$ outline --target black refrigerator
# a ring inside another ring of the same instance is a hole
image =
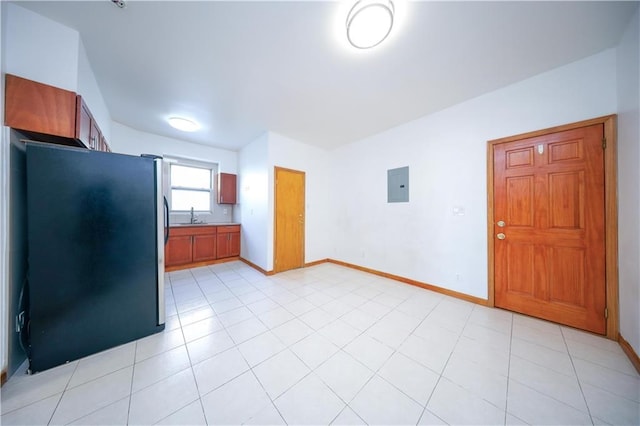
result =
[[[26,301],[24,337],[30,373],[34,373],[164,330],[164,264],[165,224],[168,219],[168,208],[162,192],[161,158],[139,157],[31,142],[26,142],[28,271],[24,297]]]

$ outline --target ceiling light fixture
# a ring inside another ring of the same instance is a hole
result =
[[[172,117],[168,119],[169,124],[176,129],[187,132],[194,132],[200,128],[199,124],[191,120],[179,117]]]
[[[354,5],[349,12],[346,24],[348,41],[355,47],[361,49],[367,49],[376,46],[386,39],[392,29],[394,18],[394,6],[391,0],[359,0]]]

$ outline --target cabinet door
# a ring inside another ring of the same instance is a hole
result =
[[[193,261],[196,262],[216,259],[216,234],[212,235],[193,235]]]
[[[92,122],[91,116],[89,111],[81,96],[77,96],[77,116],[76,135],[76,139],[80,140],[87,148],[92,148],[91,144]]]
[[[236,204],[236,192],[237,176],[234,174],[220,173],[218,179],[218,204]]]
[[[102,136],[101,141],[101,143],[102,151],[107,152],[111,152],[110,148],[104,136]]]
[[[91,123],[90,144],[90,149],[99,150],[100,146],[100,143],[102,136],[99,129],[96,123],[92,118]]]
[[[219,233],[216,238],[217,244],[216,243],[217,253],[217,258],[224,258],[230,256],[229,245],[229,233]]]
[[[230,256],[239,256],[240,254],[240,234],[239,232],[237,233],[232,233],[228,234],[229,236],[229,252]]]
[[[12,75],[6,73],[5,82],[5,104],[4,125],[17,129],[70,138],[75,137],[76,123],[76,93]]]
[[[166,266],[178,265],[190,263],[192,262],[192,237],[188,235],[180,236],[170,236],[167,244],[165,247],[165,258]]]

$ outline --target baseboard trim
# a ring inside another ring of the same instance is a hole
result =
[[[488,306],[488,300],[447,289],[430,284],[384,272],[344,262],[332,259],[326,259],[327,262],[347,267],[369,273],[419,287],[442,294],[470,302],[476,304],[484,306]]]
[[[627,356],[635,368],[640,375],[640,358],[628,341],[625,340],[621,334],[618,334],[618,341],[623,351]]]
[[[305,263],[304,267],[310,267],[318,265],[325,263],[327,263],[330,261],[327,257],[327,259],[323,259],[307,263]]]
[[[267,271],[255,264],[244,258],[243,259],[241,256],[239,260],[243,262],[249,266],[255,269],[259,272],[267,276],[275,275],[274,271]]]
[[[8,373],[7,375],[7,370],[2,370],[0,374],[0,387],[4,385],[7,381]]]
[[[192,263],[180,265],[169,266],[165,266],[165,272],[169,272],[181,270],[185,269],[189,269],[198,267],[207,266],[214,264],[226,263],[231,261],[242,260],[239,256],[230,257],[213,260]]]
[[[442,294],[483,306],[488,306],[488,300],[458,292],[415,280],[400,276],[345,262],[328,258],[306,263],[304,267],[310,267],[326,263],[330,263],[358,270],[360,271],[387,278]],[[276,274],[274,271],[266,271],[253,263],[241,257],[240,260],[267,276]]]

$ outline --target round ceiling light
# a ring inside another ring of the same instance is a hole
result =
[[[389,34],[393,26],[394,14],[394,7],[391,0],[358,0],[351,9],[348,15],[346,24],[347,28],[347,37],[349,41],[354,47],[362,49],[367,49],[375,46],[381,43]]]
[[[179,130],[188,132],[192,132],[197,130],[201,127],[197,123],[191,120],[179,117],[172,117],[167,120],[171,126]]]

